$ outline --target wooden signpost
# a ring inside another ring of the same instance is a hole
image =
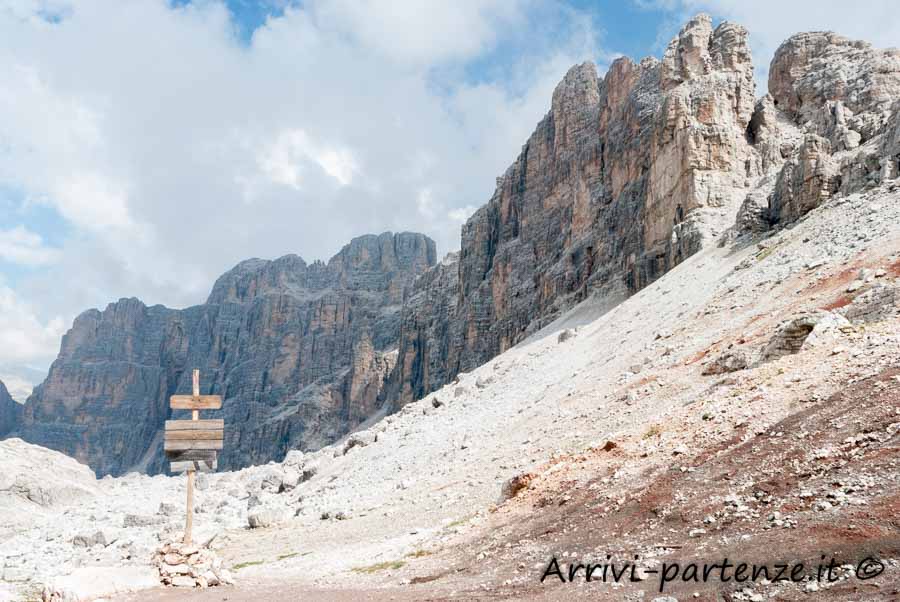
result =
[[[222,397],[215,395],[200,395],[199,370],[194,369],[192,376],[192,395],[173,395],[170,399],[170,408],[192,410],[192,420],[168,420],[165,424],[164,451],[170,462],[171,472],[187,472],[187,508],[184,544],[190,545],[192,537],[194,473],[198,471],[214,471],[217,467],[217,451],[223,449],[224,433],[224,420],[220,419],[199,420],[199,410],[203,409],[207,410],[220,409],[222,405]]]

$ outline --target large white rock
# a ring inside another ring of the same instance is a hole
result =
[[[97,495],[96,478],[90,468],[63,454],[15,438],[0,441],[0,464],[5,468],[0,475],[0,494],[11,495],[41,506],[65,505],[77,501],[80,497]]]
[[[0,528],[0,539],[12,532],[33,524],[35,514],[40,514],[78,502],[98,494],[97,481],[90,468],[63,454],[14,438],[0,441],[0,508],[4,508],[4,519]]]
[[[42,596],[43,602],[87,602],[118,594],[161,586],[158,571],[152,567],[134,567],[86,567],[77,569],[68,575],[54,578],[44,585]]]

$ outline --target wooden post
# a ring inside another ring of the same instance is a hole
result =
[[[186,523],[184,538],[184,545],[189,546],[192,542],[192,536],[194,484],[195,470],[187,470],[187,500]],[[199,376],[199,369],[194,369],[192,375],[192,396],[194,401],[199,401],[200,397]],[[195,409],[192,412],[192,421],[198,421],[199,417],[199,410]]]
[[[215,471],[217,467],[217,451],[223,449],[224,441],[224,419],[199,420],[199,410],[217,410],[222,408],[222,397],[218,395],[200,395],[200,372],[195,368],[192,373],[192,390],[190,395],[170,395],[170,408],[174,410],[192,410],[191,419],[183,420],[167,420],[165,424],[164,437],[164,451],[170,463],[171,472],[187,472],[187,496],[186,521],[183,542],[189,546],[192,542],[192,535],[195,476],[195,471]]]
[[[199,369],[194,369],[192,375],[192,395],[194,402],[199,401],[200,396],[199,377],[200,376]],[[192,413],[192,419],[195,421],[199,419],[199,410],[195,409]]]
[[[186,524],[183,543],[187,546],[190,546],[192,542],[192,527],[193,517],[194,477],[194,470],[189,470],[187,473],[187,503]]]

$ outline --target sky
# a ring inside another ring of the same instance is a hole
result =
[[[440,254],[458,248],[461,223],[491,197],[496,178],[512,163],[532,130],[549,108],[552,91],[570,66],[591,59],[602,74],[616,56],[659,56],[686,19],[699,12],[741,23],[750,30],[760,95],[765,92],[766,67],[779,43],[797,30],[830,29],[883,46],[900,44],[900,13],[891,2],[693,0],[153,0],[0,0],[0,378],[20,401],[43,379],[73,318],[83,311],[134,295],[146,303],[182,307],[204,302],[216,277],[243,259],[297,253],[308,261],[329,258],[354,236],[389,231],[422,231],[436,240]]]

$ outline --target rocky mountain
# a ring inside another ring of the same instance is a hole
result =
[[[12,399],[4,383],[0,380],[0,437],[12,431],[15,427],[21,413],[21,405]]]
[[[293,254],[273,261],[253,259],[243,262],[217,280],[206,303],[182,310],[146,305],[136,299],[122,299],[101,311],[91,310],[80,315],[62,341],[61,350],[46,379],[28,399],[16,434],[29,442],[65,452],[92,467],[99,474],[118,474],[133,468],[154,472],[163,470],[160,435],[163,423],[171,415],[167,400],[172,393],[190,391],[190,369],[200,368],[202,392],[223,395],[223,410],[203,415],[224,417],[228,426],[220,466],[235,467],[281,458],[291,448],[315,449],[340,437],[376,412],[377,392],[395,362],[401,306],[416,276],[435,263],[435,243],[420,233],[387,234],[357,237],[327,262],[308,263]]]
[[[700,15],[688,22],[659,59],[617,59],[601,79],[591,62],[572,67],[554,92],[550,108],[513,163],[499,179],[493,196],[463,226],[460,251],[436,265],[434,244],[418,234],[358,238],[327,264],[307,264],[297,257],[246,261],[218,280],[206,304],[178,311],[127,300],[81,315],[65,338],[59,358],[27,404],[17,433],[28,440],[74,454],[102,474],[129,469],[160,470],[159,433],[171,392],[188,390],[187,375],[191,366],[202,369],[204,391],[224,394],[229,428],[221,466],[234,467],[281,458],[290,448],[315,449],[335,440],[384,408],[394,410],[433,391],[526,339],[582,300],[596,297],[609,310],[704,248],[788,226],[825,201],[882,185],[900,172],[900,50],[882,50],[830,33],[799,33],[780,46],[770,66],[769,93],[757,100],[747,30]]]
[[[457,267],[439,266],[420,280],[404,310],[398,362],[384,395],[398,404],[415,400],[515,345],[590,294],[606,299],[609,306],[647,285],[724,232],[743,234],[789,224],[835,194],[846,195],[897,177],[900,163],[900,50],[883,50],[830,33],[801,33],[790,38],[778,50],[770,67],[769,94],[756,101],[747,30],[726,21],[714,29],[710,18],[702,14],[688,22],[668,46],[661,61],[649,57],[637,64],[627,58],[616,59],[602,80],[590,62],[572,68],[554,92],[551,110],[525,145],[518,159],[499,180],[494,197],[465,224]]]
[[[748,133],[757,148],[762,172],[766,175],[742,206],[739,226],[753,230],[764,229],[767,225],[791,223],[830,198],[877,186],[900,175],[900,49],[878,50],[866,42],[851,40],[829,32],[814,32],[794,35],[780,46],[770,66],[769,93],[759,101]]]
[[[198,477],[195,502],[201,538],[228,558],[237,576],[233,597],[251,599],[293,591],[326,595],[340,590],[372,599],[437,598],[567,599],[622,594],[636,599],[669,598],[827,600],[896,599],[900,545],[896,521],[900,480],[900,53],[822,32],[795,34],[780,47],[770,67],[769,93],[754,102],[745,31],[701,16],[689,22],[659,61],[617,61],[601,81],[589,64],[573,68],[554,95],[553,107],[487,204],[465,225],[461,251],[435,264],[434,246],[420,234],[357,238],[328,263],[307,265],[297,257],[244,262],[218,280],[207,304],[178,311],[125,300],[77,319],[48,378],[28,402],[17,433],[67,445],[66,451],[113,472],[136,466],[158,471],[158,429],[168,393],[186,389],[189,368],[202,367],[205,390],[225,395],[230,467],[286,455],[281,462]],[[38,447],[11,438],[0,444],[0,498],[13,512],[0,558],[0,599],[8,583],[16,599],[59,574],[115,576],[118,569],[145,568],[160,543],[180,536],[183,479],[139,475],[97,480],[82,466]],[[540,577],[563,548],[562,571],[602,550],[626,550],[637,567],[684,566],[684,549],[703,549],[710,558],[746,558],[773,567],[775,549],[810,568],[834,553],[838,578],[739,582],[644,579],[598,590],[581,589],[580,579],[542,582]],[[401,408],[337,441],[337,436],[377,413],[384,401]],[[150,586],[174,581],[166,569],[151,574]]]
[[[448,288],[449,303],[410,303],[405,307],[397,368],[389,390],[405,403],[440,386],[460,372],[468,371],[527,337],[589,294],[617,300],[647,285],[729,226],[759,167],[747,130],[755,106],[753,70],[746,29],[726,22],[713,29],[710,17],[700,16],[690,21],[669,45],[661,61],[650,57],[637,64],[628,58],[617,59],[602,80],[591,62],[573,67],[554,91],[551,109],[528,140],[517,160],[499,180],[493,198],[464,225],[456,280],[441,274],[421,279],[412,299],[431,296],[434,281]]]

